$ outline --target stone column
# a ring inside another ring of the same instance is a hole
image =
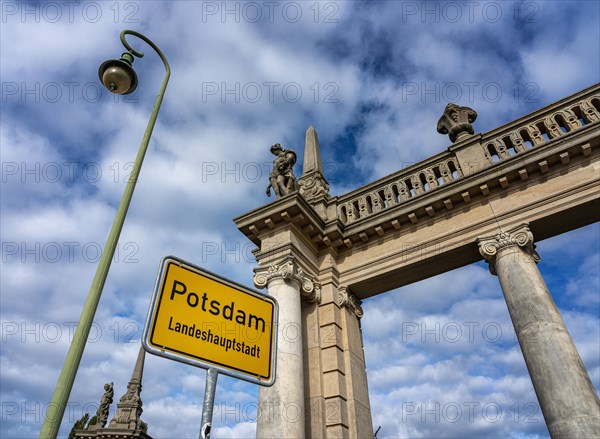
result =
[[[498,276],[518,339],[547,427],[552,438],[600,438],[600,401],[588,374],[536,264],[539,260],[533,241],[533,236],[526,223],[507,232],[503,232],[493,237],[478,239],[479,252],[489,263],[491,273]]]
[[[293,257],[289,257],[280,263],[255,269],[254,283],[257,288],[267,287],[268,294],[276,298],[279,305],[276,371],[276,380],[272,387],[260,387],[257,420],[257,438],[305,438],[304,381],[301,300],[301,295],[310,295],[315,293],[313,282],[298,265]]]

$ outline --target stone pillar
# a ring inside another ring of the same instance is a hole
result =
[[[340,286],[338,291],[337,304],[340,308],[343,332],[344,360],[345,365],[347,404],[349,427],[349,438],[371,438],[374,432],[372,422],[368,390],[362,333],[360,323],[363,313],[360,300],[345,286]]]
[[[304,383],[301,296],[314,294],[314,284],[299,266],[293,257],[287,257],[283,262],[255,269],[254,283],[257,288],[267,287],[268,294],[276,298],[279,305],[276,371],[276,380],[272,387],[259,387],[259,404],[257,418],[257,438],[305,438],[305,432]]]
[[[332,271],[322,270],[320,278],[320,299],[315,302],[306,301],[303,307],[305,372],[306,436],[315,439],[343,438],[354,439],[373,438],[373,433],[360,320],[363,314],[359,301],[346,286],[338,286]]]
[[[533,236],[526,223],[507,232],[503,232],[493,237],[478,239],[479,252],[489,263],[491,273],[498,276],[518,339],[547,427],[552,438],[600,438],[600,401],[588,374],[536,264],[539,260],[533,241]]]

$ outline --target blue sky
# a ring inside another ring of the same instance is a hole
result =
[[[485,132],[600,81],[600,7],[598,2],[183,2],[2,2],[0,75],[2,84],[0,134],[2,173],[1,206],[2,273],[1,278],[1,437],[36,438],[67,351],[74,322],[78,320],[105,241],[163,75],[162,63],[149,47],[131,37],[130,44],[147,54],[133,63],[140,79],[138,91],[126,98],[110,95],[97,81],[98,64],[123,52],[118,33],[127,27],[146,34],[164,51],[172,66],[172,76],[71,397],[61,432],[64,436],[84,411],[95,412],[106,382],[115,382],[115,400],[124,393],[136,356],[160,259],[170,253],[247,285],[252,285],[253,247],[237,230],[231,218],[269,202],[264,193],[272,157],[268,146],[277,142],[302,154],[305,130],[312,124],[317,130],[331,194],[339,195],[446,149],[450,141],[435,131],[437,121],[448,101],[476,109],[475,132]],[[365,301],[362,320],[373,423],[381,438],[496,437],[548,437],[497,280],[482,262]],[[597,390],[600,386],[600,227],[596,224],[538,243],[541,269]],[[150,434],[155,438],[198,437],[205,371],[147,355],[142,397]],[[254,437],[258,387],[222,376],[217,388],[213,438]]]

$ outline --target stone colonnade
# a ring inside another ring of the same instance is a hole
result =
[[[498,277],[546,423],[553,438],[600,437],[600,401],[535,262],[539,261],[528,224],[517,225],[528,222],[540,240],[599,221],[600,143],[597,133],[600,122],[600,85],[595,85],[486,133],[474,134],[475,110],[449,104],[437,126],[438,132],[450,134],[451,145],[444,151],[342,195],[330,196],[315,128],[309,127],[305,135],[303,175],[298,179],[299,189],[233,219],[241,232],[257,246],[255,284],[280,300],[279,351],[275,386],[260,391],[257,437],[332,438],[370,438],[373,433],[360,325],[362,313],[360,300],[470,264],[484,257]]]
[[[301,268],[296,257],[287,256],[282,261],[255,269],[255,286],[264,288],[279,301],[278,353],[275,385],[260,389],[257,438],[349,437],[354,438],[370,437],[373,431],[368,394],[360,320],[362,313],[360,302],[346,287],[338,285],[334,258],[320,276],[321,284],[314,282],[315,277]],[[530,229],[525,224],[511,230],[477,240],[480,253],[488,261],[491,273],[498,276],[532,382],[549,431],[552,438],[583,438],[600,437],[600,401],[579,355],[536,264],[539,260]]]

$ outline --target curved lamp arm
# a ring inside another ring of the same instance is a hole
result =
[[[121,32],[120,37],[122,43],[127,50],[133,55],[139,58],[145,57],[143,52],[139,52],[132,48],[125,38],[126,35],[132,35],[137,37],[145,42],[155,50],[160,57],[164,64],[166,71],[166,76],[163,85],[166,85],[170,76],[170,67],[168,62],[166,58],[162,52],[152,41],[142,34],[138,32],[131,30],[125,30]]]
[[[120,235],[150,139],[170,75],[170,67],[162,51],[149,39],[136,31],[125,30],[120,33],[121,42],[131,54],[140,58],[144,56],[142,52],[135,51],[125,39],[125,35],[133,35],[143,40],[155,50],[163,62],[166,70],[164,78],[138,152],[133,170],[129,178],[101,257],[76,330],[57,384],[39,435],[40,439],[56,438],[72,388],[89,334]]]
[[[137,37],[145,42],[156,51],[163,62],[166,72],[149,121],[136,160],[133,171],[130,176],[130,180],[132,179],[137,180],[143,159],[152,133],[163,98],[171,73],[170,66],[166,58],[160,49],[149,39],[141,33],[131,30],[125,30],[121,32],[120,37],[122,43],[127,50],[133,55],[139,58],[144,56],[144,52],[139,52],[132,48],[126,39],[126,35],[132,35]],[[140,159],[140,154],[142,155]]]

